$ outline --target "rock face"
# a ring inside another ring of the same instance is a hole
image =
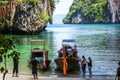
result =
[[[42,8],[41,4],[42,6],[42,3],[37,3],[39,4],[34,5],[34,3],[28,4],[30,3],[20,3],[17,5],[16,12],[13,25],[14,29],[13,33],[14,32],[18,32],[19,30],[19,33],[30,34],[36,34],[40,32],[40,31],[44,29],[45,24],[42,22],[41,21],[39,13],[41,13],[39,11],[41,10],[42,11],[41,7]]]
[[[117,9],[115,18],[115,22],[120,23],[120,0],[115,1],[117,2],[116,5],[117,5]]]
[[[46,28],[47,24],[50,19],[50,16],[52,16],[52,11],[50,10],[51,8],[50,4],[50,0],[38,0],[40,1],[36,3],[30,2],[18,2],[15,0],[10,0],[9,3],[10,4],[6,6],[8,6],[8,11],[5,12],[9,13],[9,15],[5,15],[7,16],[3,17],[4,21],[4,26],[2,23],[0,26],[2,26],[0,30],[1,33],[10,34],[10,33],[13,34],[37,34],[39,33]]]
[[[8,0],[10,1],[6,1],[2,2],[1,0],[0,5],[1,3],[0,8],[0,32],[3,32],[1,33],[6,32],[7,29],[11,27],[10,26],[14,25],[13,24],[13,20],[16,8],[16,1],[14,0]],[[8,31],[9,31],[9,30],[8,29]]]
[[[120,1],[118,0],[108,0],[108,13],[110,14],[106,16],[110,16],[108,18],[110,19],[111,23],[120,23]]]
[[[75,24],[82,23],[82,15],[79,13],[78,13],[72,17],[72,23]]]

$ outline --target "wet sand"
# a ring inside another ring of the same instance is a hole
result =
[[[91,77],[93,78],[89,78],[89,76],[86,76],[84,79],[82,76],[76,77],[68,76],[58,77],[54,75],[46,76],[38,76],[38,79],[34,79],[32,75],[24,75],[20,74],[19,77],[12,77],[12,74],[7,74],[5,80],[115,80],[115,76],[113,75],[95,75]],[[0,80],[2,80],[2,74],[0,74]]]

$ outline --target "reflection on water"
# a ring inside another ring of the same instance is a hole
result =
[[[73,25],[67,25],[61,24],[63,25],[50,25],[46,28],[47,29],[38,35],[19,35],[15,36],[20,40],[21,43],[16,45],[16,49],[21,52],[22,56],[21,54],[20,67],[20,73],[29,74],[31,74],[31,70],[27,67],[27,61],[29,58],[31,46],[30,39],[45,39],[46,48],[49,50],[49,58],[52,59],[52,63],[51,64],[52,68],[55,68],[54,59],[55,58],[57,57],[57,53],[56,53],[60,48],[62,39],[69,39],[71,38],[76,39],[77,43],[78,52],[80,59],[82,55],[85,55],[86,59],[89,56],[91,56],[93,60],[93,68],[92,70],[94,75],[103,74],[105,74],[114,75],[117,67],[118,66],[117,63],[120,57],[120,29],[119,24],[91,24]],[[8,61],[8,65],[11,65],[8,67],[11,71],[12,69],[12,63],[11,59],[9,60]],[[9,36],[11,35],[7,35],[5,36]],[[87,69],[87,73],[88,75],[88,71]],[[42,75],[41,72],[40,74]],[[50,73],[45,73],[48,74]]]

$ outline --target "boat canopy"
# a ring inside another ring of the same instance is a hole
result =
[[[36,46],[36,48],[43,47],[44,50],[45,48],[45,40],[43,39],[32,39],[31,41],[30,39],[31,47],[32,50],[33,46],[33,45],[37,45]],[[34,46],[34,47],[35,47],[35,46]]]
[[[76,42],[75,39],[63,39],[62,43],[62,47],[63,45],[72,46],[70,47],[75,46],[76,46]]]
[[[75,39],[65,39],[61,42],[75,42]]]
[[[44,40],[42,39],[33,39],[29,41],[33,42],[44,42]]]
[[[48,50],[35,49],[33,50],[31,50],[31,57],[33,58],[35,55],[38,59],[39,60],[43,58],[43,55],[47,60],[48,58]]]
[[[31,52],[48,52],[48,50],[43,50],[37,49],[33,50],[35,49],[31,50]]]

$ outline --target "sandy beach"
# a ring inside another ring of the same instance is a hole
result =
[[[89,76],[86,76],[85,78],[81,77],[83,76],[75,77],[70,76],[72,77],[68,76],[58,77],[54,75],[49,75],[51,76],[38,76],[38,79],[36,79],[37,80],[115,80],[115,76],[111,75],[93,75],[92,78],[89,78]],[[32,75],[21,75],[20,73],[19,77],[12,77],[12,74],[7,74],[5,80],[35,80],[35,79],[34,79]],[[2,74],[0,74],[0,80],[2,80]]]

